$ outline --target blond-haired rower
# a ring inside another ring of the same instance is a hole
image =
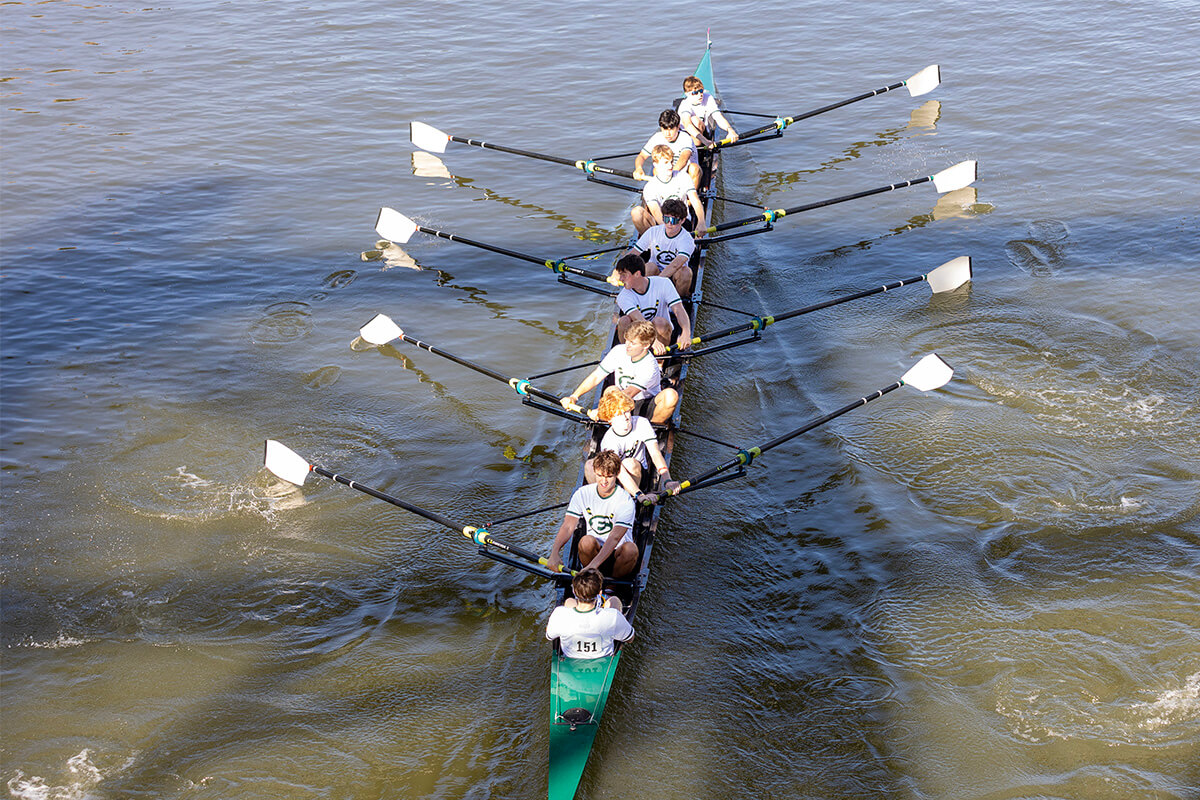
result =
[[[672,417],[679,400],[677,390],[661,387],[661,369],[651,349],[657,338],[656,327],[650,322],[642,320],[631,324],[625,334],[624,344],[615,346],[604,356],[599,365],[579,385],[572,393],[562,399],[562,405],[569,409],[578,403],[581,396],[595,388],[609,375],[613,375],[615,385],[637,403],[650,410],[650,418],[653,423],[665,423]]]
[[[633,414],[635,402],[616,387],[609,386],[603,393],[597,411],[597,417],[600,421],[609,423],[610,428],[603,437],[599,446],[601,451],[612,451],[621,458],[621,468],[618,478],[620,485],[633,496],[638,497],[641,493],[640,486],[644,470],[652,463],[657,471],[659,486],[672,491],[680,485],[671,479],[670,472],[658,442],[657,436],[649,421],[644,417]],[[588,482],[596,481],[593,465],[594,458],[585,462],[585,477]]]

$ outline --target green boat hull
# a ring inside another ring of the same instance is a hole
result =
[[[553,656],[551,679],[551,722],[549,736],[549,800],[570,800],[574,797],[595,738],[620,657],[619,650],[614,656],[596,659],[572,659],[555,652]],[[588,713],[589,720],[571,724],[570,720],[576,716],[569,713],[572,709],[582,709]]]

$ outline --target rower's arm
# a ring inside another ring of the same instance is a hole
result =
[[[650,176],[645,173],[644,168],[644,163],[649,156],[650,155],[643,150],[636,156],[633,172],[634,178],[638,180],[649,180]]]
[[[574,531],[578,523],[578,517],[569,513],[564,516],[564,519],[555,537],[548,559],[550,568],[553,569],[562,564],[561,555],[562,547],[569,542]]]
[[[739,137],[736,131],[724,115],[723,112],[717,111],[712,114],[712,118],[722,129],[726,131],[731,142],[736,142]]]
[[[624,539],[625,534],[629,529],[625,526],[615,526],[607,537],[597,556],[586,566],[598,569],[611,554],[616,547],[617,543]]]
[[[678,340],[680,349],[686,349],[690,344],[692,337],[690,322],[683,303],[679,302],[672,306],[674,316],[681,329],[681,333]]]
[[[702,238],[707,227],[704,207],[697,191],[690,191],[687,196],[690,204],[695,213],[697,220],[694,238]],[[661,224],[661,214],[658,222]]]
[[[577,405],[580,397],[591,390],[602,381],[606,374],[601,367],[597,367],[587,376],[571,394],[561,400],[564,407],[569,408],[568,401],[572,404]]]

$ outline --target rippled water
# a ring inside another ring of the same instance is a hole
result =
[[[629,32],[645,4],[510,7],[189,3],[183,8],[12,2],[3,6],[3,583],[3,731],[0,774],[13,798],[208,797],[538,797],[545,793],[549,588],[478,559],[466,541],[326,480],[291,490],[261,471],[261,440],[276,437],[316,462],[471,524],[563,501],[577,477],[578,431],[519,405],[504,386],[411,347],[362,348],[355,330],[382,311],[420,338],[519,377],[593,359],[608,328],[602,301],[557,285],[548,271],[424,236],[369,261],[377,207],[391,204],[424,225],[552,258],[626,240],[628,195],[556,166],[454,145],[437,160],[411,153],[407,121],[573,158],[637,149],[712,30],[717,78],[730,109],[790,115],[891,83],[937,61],[945,84],[924,99],[894,92],[797,124],[779,141],[729,151],[721,194],[778,209],[929,174],[967,157],[980,160],[981,182],[940,198],[926,185],[782,219],[773,232],[712,248],[705,298],[752,313],[778,313],[972,256],[975,280],[948,296],[913,286],[772,326],[758,343],[697,361],[684,407],[684,425],[724,441],[756,445],[890,382],[932,349],[956,366],[956,381],[933,395],[900,390],[765,455],[745,480],[679,500],[666,511],[653,574],[579,797],[732,798],[1190,798],[1200,796],[1200,414],[1198,115],[1192,98],[1200,31],[1194,3],[1090,4],[1031,0],[998,8],[964,4],[666,3],[652,12],[671,23],[655,37]],[[729,456],[725,447],[683,437],[674,472],[694,474]],[[552,512],[499,530],[540,549],[557,521]],[[710,307],[700,321],[708,329],[743,319]],[[721,219],[752,213],[726,203]]]

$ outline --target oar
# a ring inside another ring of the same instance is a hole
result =
[[[906,372],[898,381],[871,394],[861,398],[762,445],[741,450],[735,457],[697,476],[684,481],[673,491],[664,490],[652,496],[646,503],[658,502],[674,494],[679,494],[691,489],[702,488],[705,482],[728,470],[748,465],[758,456],[804,433],[903,386],[908,385],[921,391],[928,391],[941,387],[950,380],[953,374],[953,369],[935,354],[929,354]]]
[[[302,486],[310,472],[323,476],[373,497],[390,503],[449,529],[459,532],[482,548],[491,547],[538,565],[545,569],[525,568],[534,574],[553,579],[557,578],[558,574],[571,575],[571,571],[561,567],[554,569],[549,567],[548,559],[519,546],[497,540],[484,527],[462,526],[437,513],[429,511],[406,501],[360,483],[308,462],[302,457],[278,441],[266,440],[264,452],[264,466],[271,472],[285,481]]]
[[[792,116],[776,118],[774,122],[740,133],[738,144],[756,135],[770,131],[784,131],[790,124],[903,87],[907,88],[912,97],[921,96],[931,91],[940,84],[940,68],[937,64],[927,67],[905,80],[861,94],[851,98]],[[716,143],[716,147],[727,147],[733,144],[726,139]]]
[[[593,160],[573,160],[505,146],[495,144],[445,133],[425,123],[414,121],[410,123],[410,139],[414,145],[424,150],[437,153],[444,153],[448,142],[454,142],[560,164],[569,166],[582,170],[590,175],[596,173],[608,174],[633,180],[633,172],[616,169],[598,164]]]
[[[415,232],[419,232],[482,249],[546,267],[558,274],[568,273],[578,275],[600,281],[607,281],[609,276],[599,273],[567,265],[563,260],[555,260],[545,259],[419,225],[403,214],[389,207],[382,207],[378,214],[375,229],[380,236],[395,243],[402,244],[408,242]]]
[[[917,178],[902,182],[834,198],[784,209],[768,210],[755,216],[727,222],[705,229],[710,233],[744,226],[763,221],[767,222],[768,226],[778,218],[873,195],[887,192],[932,181],[936,190],[940,194],[967,187],[977,179],[977,161],[971,160],[961,162],[930,176]]]
[[[755,318],[746,323],[704,334],[691,340],[692,345],[698,345],[731,335],[748,331],[760,331],[772,324],[837,305],[924,281],[928,282],[933,294],[952,291],[972,279],[971,257],[961,256],[943,264],[926,274],[903,279],[870,289],[835,298],[781,314]],[[678,351],[678,344],[673,344],[667,351],[671,353]]]
[[[501,373],[448,352],[409,336],[392,320],[384,314],[378,314],[358,331],[362,339],[371,344],[381,346],[399,339],[432,353],[469,368],[484,375],[507,384],[523,397],[532,396],[552,403],[558,406],[562,401],[562,397],[535,387],[529,381],[510,377]],[[585,410],[576,404],[570,404],[569,408],[578,414],[585,415]],[[578,418],[570,417],[580,422],[589,422],[588,417]]]

